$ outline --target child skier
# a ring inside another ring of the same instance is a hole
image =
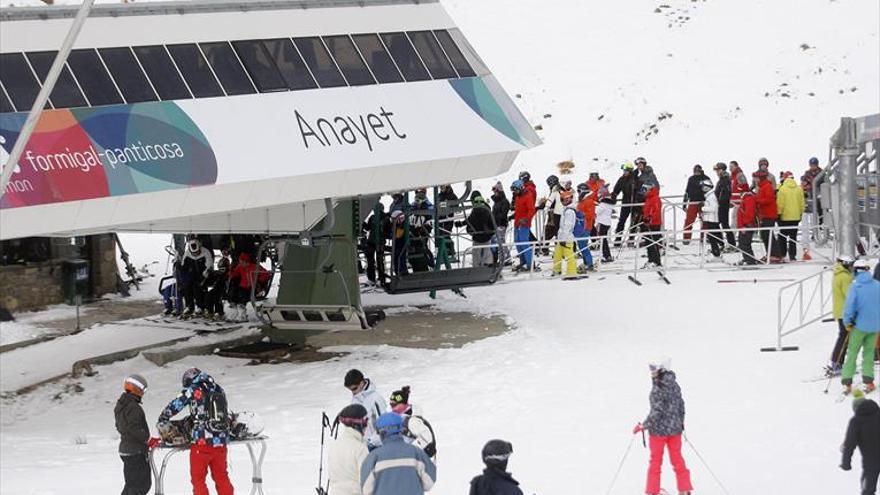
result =
[[[634,427],[633,435],[647,429],[649,433],[650,460],[645,493],[649,495],[658,495],[660,491],[661,469],[664,449],[668,449],[670,460],[674,468],[679,495],[690,495],[693,489],[689,471],[681,454],[682,438],[684,427],[685,408],[680,388],[676,381],[675,373],[669,369],[669,362],[649,365],[653,382],[650,394],[650,413],[645,420]]]
[[[589,238],[595,219],[595,203],[592,192],[585,183],[577,185],[578,196],[579,200],[576,212],[576,222],[574,230],[574,236],[577,240],[577,248],[584,262],[583,271],[594,271],[594,265],[592,257],[589,247]]]
[[[511,443],[502,440],[494,439],[486,443],[481,452],[483,461],[486,466],[482,474],[472,478],[469,495],[522,495],[523,493],[519,487],[519,483],[506,471],[509,458],[513,451]]]
[[[398,390],[392,393],[389,402],[390,410],[402,416],[404,423],[404,437],[408,442],[421,448],[430,457],[434,460],[437,453],[436,442],[433,429],[428,421],[422,416],[415,413],[413,405],[409,403],[410,391],[410,386],[405,386]]]
[[[564,207],[557,235],[557,243],[554,252],[554,256],[553,275],[560,275],[562,272],[562,260],[565,259],[566,263],[566,269],[565,278],[577,277],[577,271],[574,250],[574,232],[577,216],[576,210],[572,205],[573,194],[569,191],[562,191],[560,194],[560,200]]]

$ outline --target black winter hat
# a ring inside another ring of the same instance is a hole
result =
[[[498,439],[493,439],[486,443],[482,450],[482,458],[484,463],[488,466],[494,466],[506,469],[509,457],[513,452],[512,443]]]
[[[475,190],[471,193],[470,198],[472,202],[477,200],[479,197],[479,199],[483,199],[483,197],[479,190]]]
[[[394,391],[390,397],[390,401],[399,404],[409,404],[410,386],[405,386],[400,390]]]
[[[344,386],[347,388],[359,384],[364,380],[364,376],[362,372],[356,369],[350,369],[346,374],[344,380]]]

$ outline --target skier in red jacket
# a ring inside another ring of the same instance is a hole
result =
[[[535,202],[533,194],[529,192],[522,180],[515,180],[511,186],[511,190],[514,198],[514,239],[517,244],[517,251],[520,258],[520,265],[514,268],[514,271],[529,270],[532,264],[532,260],[533,248],[527,244],[530,237],[530,228],[535,212]]]
[[[768,230],[775,226],[778,217],[775,191],[772,183],[769,179],[769,173],[763,170],[758,170],[753,174],[753,178],[757,184],[758,189],[756,199],[758,214],[760,221],[760,227],[769,229],[760,231],[760,236],[765,248],[766,255],[772,261],[780,261],[776,253],[777,240],[772,230]]]
[[[754,229],[757,225],[757,220],[756,201],[755,196],[746,184],[739,184],[738,193],[740,196],[740,204],[737,210],[737,228],[740,229],[738,233],[738,248],[742,253],[743,258],[740,263],[742,265],[753,265],[757,263],[752,250],[752,240],[755,232],[751,230],[746,231],[742,229]]]
[[[656,233],[661,230],[662,222],[662,209],[659,194],[659,186],[649,181],[642,186],[640,191],[644,197],[644,203],[642,215],[643,231],[648,232],[645,236],[648,244],[647,248],[648,262],[646,267],[658,267],[662,266],[660,255],[660,243],[661,235]]]

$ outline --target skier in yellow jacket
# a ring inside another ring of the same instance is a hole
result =
[[[798,227],[805,209],[805,199],[803,190],[795,181],[791,172],[783,172],[783,179],[776,196],[778,215],[778,222],[780,229],[779,247],[780,257],[784,259],[787,253],[791,261],[796,261]]]
[[[828,366],[824,369],[827,377],[840,375],[845,356],[847,332],[843,319],[845,301],[850,286],[853,280],[853,272],[854,259],[846,255],[842,255],[837,258],[832,281],[832,314],[838,325],[838,333]]]

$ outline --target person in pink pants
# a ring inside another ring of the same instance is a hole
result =
[[[680,388],[676,381],[675,374],[669,368],[668,361],[660,364],[649,364],[653,383],[650,395],[650,413],[642,423],[638,423],[633,430],[634,434],[644,430],[649,432],[650,461],[647,476],[645,494],[656,495],[661,492],[661,472],[664,450],[668,449],[670,461],[676,474],[676,482],[679,495],[690,495],[693,489],[688,468],[681,453],[684,424],[685,408]]]

